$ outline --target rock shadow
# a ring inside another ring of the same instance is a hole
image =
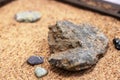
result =
[[[94,64],[91,68],[83,70],[77,71],[69,71],[62,69],[51,66],[50,65],[50,70],[55,73],[59,75],[60,76],[66,77],[75,76],[80,76],[78,77],[85,75],[83,74],[88,74],[92,72],[94,69],[95,65]]]
[[[3,6],[12,2],[16,0],[3,0],[1,1],[0,2],[0,7],[4,7]]]

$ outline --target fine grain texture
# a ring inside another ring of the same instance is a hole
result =
[[[86,24],[76,25],[71,22],[67,21],[58,21],[55,25],[49,28],[50,30],[48,34],[48,43],[49,41],[50,50],[52,55],[49,58],[49,62],[54,66],[65,69],[71,71],[76,71],[85,69],[89,68],[98,62],[99,58],[104,55],[107,50],[108,46],[108,40],[106,36],[96,28],[91,25]],[[52,54],[53,52],[55,54]]]
[[[65,4],[52,0],[16,0],[0,8],[0,80],[37,80],[39,79],[34,75],[34,71],[35,67],[40,66],[45,68],[49,73],[45,76],[38,80],[40,80],[120,80],[120,51],[119,51],[114,48],[113,41],[112,41],[115,36],[118,36],[120,39],[120,21],[114,18],[96,13],[71,6],[72,5]],[[89,23],[96,26],[98,28],[108,37],[109,41],[109,47],[106,54],[105,55],[97,64],[93,70],[89,72],[89,69],[88,71],[83,73],[84,72],[77,71],[79,72],[69,72],[55,68],[51,67],[47,60],[50,54],[49,50],[48,41],[48,26],[50,25],[54,25],[56,22],[61,20],[68,20],[74,23],[75,24],[85,23]],[[35,23],[19,23],[14,20],[14,15],[19,12],[25,11],[28,10],[34,10],[42,13],[42,19]],[[31,55],[42,56],[44,57],[44,64],[37,65],[33,67],[27,64],[26,61]]]

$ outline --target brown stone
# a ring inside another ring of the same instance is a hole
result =
[[[95,27],[92,26],[87,24],[77,25],[74,24],[68,21],[58,21],[56,24],[56,25],[49,27],[48,40],[50,49],[51,55],[49,58],[49,63],[54,66],[65,69],[71,71],[76,71],[89,68],[95,64],[97,63],[101,56],[103,56],[107,50],[108,44],[108,40],[106,36]]]

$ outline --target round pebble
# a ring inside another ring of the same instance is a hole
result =
[[[37,65],[40,64],[44,62],[43,57],[35,56],[30,56],[27,61],[28,63],[29,64],[35,66],[33,65]]]
[[[113,41],[113,43],[116,49],[119,50],[120,50],[120,39],[118,38],[114,38]]]
[[[120,45],[115,45],[115,48],[118,50],[120,50]]]
[[[114,45],[119,44],[120,40],[119,38],[115,38],[114,37],[113,42]]]
[[[33,22],[37,21],[41,18],[41,14],[39,12],[35,11],[27,11],[18,13],[15,15],[15,19],[19,22]]]
[[[36,67],[35,70],[35,75],[39,78],[43,77],[43,76],[47,75],[48,71],[45,69],[41,67]]]

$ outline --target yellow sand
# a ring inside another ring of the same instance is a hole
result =
[[[116,36],[120,37],[120,21],[114,18],[96,13],[84,10],[65,4],[52,0],[17,0],[0,8],[0,80],[120,80],[120,51],[117,51],[114,47],[112,43],[112,39]],[[47,61],[47,59],[49,55],[49,50],[47,38],[48,32],[48,26],[50,25],[54,25],[57,20],[68,20],[73,22],[77,24],[84,23],[89,23],[98,27],[99,27],[100,30],[104,32],[109,39],[109,46],[108,51],[105,56],[101,59],[92,71],[83,73],[84,72],[76,72],[72,73],[62,70],[56,68],[52,68]],[[37,79],[34,74],[34,70],[36,66],[32,67],[27,64],[26,61],[31,55],[37,55],[42,56],[46,59],[44,64],[37,65],[45,68],[49,71],[48,75],[40,79]],[[35,23],[19,23],[15,21],[14,16],[17,13],[22,11],[26,11],[27,10],[33,10],[38,11],[42,13],[42,19]]]

